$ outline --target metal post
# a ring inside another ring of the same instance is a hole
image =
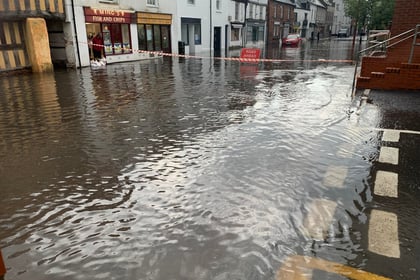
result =
[[[417,44],[416,45],[417,37],[417,36],[419,32],[420,25],[416,25],[416,27],[414,31],[413,41],[411,49],[409,58],[408,63],[412,63],[412,59],[414,54],[414,49]]]

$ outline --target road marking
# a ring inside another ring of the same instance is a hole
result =
[[[393,165],[398,165],[399,157],[399,150],[398,148],[388,147],[381,147],[380,152],[379,158],[379,162],[386,163],[395,164]]]
[[[368,233],[368,250],[374,253],[385,256],[393,258],[400,258],[400,253],[398,231],[398,218],[396,214],[379,210],[372,210],[370,217]]]
[[[318,240],[324,240],[325,236],[327,236],[328,231],[333,220],[335,211],[338,204],[330,200],[322,199],[315,199],[311,204],[309,208],[309,212],[305,218],[303,224],[307,232],[306,232],[309,237]]]
[[[377,131],[393,131],[401,133],[409,134],[413,134],[420,135],[420,131],[406,130],[398,130],[392,129],[378,128],[375,127],[371,128],[372,130]]]
[[[340,188],[344,187],[344,181],[347,176],[348,171],[347,167],[341,166],[329,166],[327,170],[323,181],[323,185],[329,187],[333,187]]]
[[[398,174],[393,172],[381,171],[377,171],[376,176],[374,188],[374,194],[381,196],[384,196],[397,198],[398,196]]]
[[[309,269],[314,270],[319,270],[343,276],[346,278],[356,280],[391,280],[391,279],[358,269],[347,266],[342,264],[336,263],[321,259],[305,256],[301,256],[297,255],[288,258],[277,272],[276,280],[309,280],[312,275],[306,271]]]
[[[391,142],[399,142],[400,136],[400,132],[398,131],[388,130],[386,130],[383,132],[382,141]]]

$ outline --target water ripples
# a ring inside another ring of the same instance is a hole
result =
[[[237,64],[198,61],[169,61],[109,66],[101,71],[84,69],[79,73],[60,73],[35,79],[31,76],[11,79],[13,86],[6,86],[3,79],[1,126],[4,144],[0,155],[3,196],[0,217],[0,240],[14,279],[24,279],[30,274],[33,279],[82,279],[166,279],[170,277],[184,279],[272,279],[285,256],[312,250],[310,240],[306,237],[303,222],[309,203],[318,198],[331,199],[338,204],[337,224],[330,231],[331,253],[347,260],[353,259],[358,245],[352,243],[351,220],[364,212],[360,195],[366,187],[361,179],[349,179],[349,188],[340,193],[322,184],[328,166],[341,164],[340,153],[349,156],[356,178],[368,178],[370,162],[361,156],[375,151],[375,133],[355,127],[346,111],[352,103],[343,84],[352,73],[352,68],[331,66],[297,71],[264,68],[253,77],[241,75]],[[332,90],[341,86],[341,91]]]

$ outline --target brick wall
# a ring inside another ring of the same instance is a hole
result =
[[[414,28],[416,24],[420,24],[420,0],[395,0],[395,5],[394,14],[392,22],[391,32],[392,36],[394,36],[410,29]]]
[[[408,62],[413,42],[412,37],[405,41],[387,49],[387,54],[383,56],[371,57],[363,57],[360,75],[357,84],[357,88],[395,89],[420,89],[420,46],[414,47],[414,53],[412,63],[408,65]],[[393,20],[391,30],[391,36],[393,37],[414,28],[418,24],[420,24],[420,0],[395,0],[395,6]],[[402,37],[390,42],[391,44],[402,39]],[[420,43],[420,37],[417,42]]]
[[[267,17],[267,43],[269,44],[273,43],[277,43],[281,40],[283,33],[284,23],[289,23],[291,29],[295,20],[294,17],[294,6],[279,2],[272,0],[268,0]],[[280,27],[278,36],[274,37],[274,22],[280,22]],[[288,14],[290,14],[290,18],[288,18]]]

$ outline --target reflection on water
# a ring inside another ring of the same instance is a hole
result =
[[[0,240],[12,279],[66,279],[273,279],[283,259],[292,254],[309,254],[314,250],[312,241],[307,237],[303,221],[312,200],[321,198],[338,202],[334,227],[329,230],[327,238],[329,245],[318,252],[340,262],[357,259],[358,233],[349,232],[353,222],[363,218],[362,194],[367,190],[363,178],[369,176],[370,160],[361,156],[375,153],[377,140],[375,132],[358,129],[347,109],[351,106],[349,81],[354,68],[343,65],[303,65],[298,69],[277,68],[270,65],[245,67],[233,62],[197,60],[166,60],[110,65],[103,69],[89,69],[51,74],[11,76],[0,80],[0,125],[2,137],[0,168],[1,187]],[[336,156],[339,151],[346,153],[350,168],[346,185],[352,187],[339,190],[323,186],[323,176],[330,165],[341,165],[342,159]],[[341,150],[342,145],[357,147]]]

